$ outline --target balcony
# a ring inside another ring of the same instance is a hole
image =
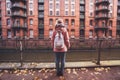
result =
[[[84,19],[86,17],[84,15],[80,15],[80,19]]]
[[[22,1],[23,2],[27,2],[27,0],[9,0],[12,2],[17,2]]]
[[[107,30],[108,28],[108,26],[95,26],[94,29],[97,30]]]
[[[120,10],[118,10],[117,13],[120,14]]]
[[[120,16],[119,17],[118,15],[117,20],[120,20]]]
[[[44,15],[40,14],[42,15],[37,16],[40,18],[44,18]]]
[[[16,4],[16,3],[12,5],[11,9],[20,9],[18,8],[26,10],[27,9],[25,5]]]
[[[109,12],[109,8],[107,7],[103,7],[100,9],[96,8],[96,12],[95,10],[96,13],[101,12],[107,12],[108,13]]]
[[[100,4],[104,4],[109,5],[110,4],[109,0],[98,0],[100,1],[96,1],[95,3],[98,7]]]
[[[85,26],[84,25],[80,25],[80,29],[85,29]]]
[[[44,7],[38,7],[39,10],[44,10]]]
[[[84,1],[80,1],[80,4],[85,5],[85,2]]]
[[[117,30],[120,30],[120,25],[117,25]]]
[[[39,34],[39,38],[42,39],[44,38],[44,34]]]
[[[14,24],[13,23],[12,28],[17,29],[27,29],[27,25],[22,25],[18,24]]]
[[[85,9],[80,9],[80,12],[85,12]]]
[[[44,0],[38,0],[39,3],[44,3]]]
[[[102,19],[106,20],[104,19],[109,19],[109,16],[107,15],[103,15],[99,16],[95,16],[96,21],[97,20]]]
[[[0,28],[1,30],[2,26],[0,23]]]
[[[43,29],[44,28],[44,24],[39,24],[39,29]]]
[[[25,13],[21,14],[20,12],[15,12],[10,15],[13,17],[18,17],[27,18],[27,15]]]

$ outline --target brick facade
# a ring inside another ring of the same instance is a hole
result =
[[[98,12],[102,11],[100,10],[103,6],[102,5],[103,4],[107,5],[108,11],[108,17],[106,25],[107,29],[106,34],[104,31],[105,28],[101,29],[103,30],[102,32],[100,28],[99,31],[99,35],[101,38],[104,34],[106,36],[104,37],[109,37],[116,38],[120,36],[119,29],[120,29],[119,20],[117,17],[119,16],[119,13],[117,13],[119,9],[119,0],[104,0],[106,1],[100,0],[32,0],[1,0],[0,3],[0,14],[3,16],[0,16],[0,37],[1,35],[3,39],[8,39],[6,38],[13,39],[17,37],[22,38],[26,37],[25,38],[31,39],[29,38],[36,39],[49,39],[51,36],[53,29],[54,31],[55,23],[57,18],[62,18],[68,31],[71,38],[80,39],[82,39],[95,38],[96,36],[95,28],[96,24],[96,8],[97,4],[101,5],[98,9],[99,9]],[[99,25],[100,27],[106,19],[104,16],[103,20],[100,16]],[[15,24],[15,19],[20,19],[20,25],[12,25]],[[19,12],[20,10],[20,14],[16,16],[15,14],[14,16],[14,12]],[[11,10],[10,14],[8,14],[9,9]],[[18,4],[14,6],[15,3],[19,3]],[[21,16],[21,14],[26,14],[23,16]],[[9,6],[11,3],[11,9]],[[9,22],[8,18],[9,20],[10,18],[10,24]],[[109,5],[106,4],[109,2]],[[103,12],[104,13],[105,13],[104,9]],[[24,5],[24,9],[23,7]]]

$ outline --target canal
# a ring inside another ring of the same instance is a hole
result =
[[[53,62],[54,60],[54,52],[53,54],[52,50],[26,50],[28,51],[23,51],[23,55],[22,56],[23,62]],[[99,53],[95,50],[69,50],[67,53],[66,57],[66,61],[68,62],[83,61],[92,61],[97,59],[97,54]],[[18,50],[0,50],[0,61],[3,62],[1,61],[10,62],[19,62],[21,58],[20,51]],[[101,60],[120,60],[120,49],[103,49],[105,50],[101,50]]]

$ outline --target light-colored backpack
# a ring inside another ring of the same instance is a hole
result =
[[[54,40],[54,48],[59,49],[63,49],[65,44],[64,43],[64,36],[62,32],[63,31],[56,31],[56,32]]]

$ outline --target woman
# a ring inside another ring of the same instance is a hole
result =
[[[66,51],[67,53],[68,49],[70,46],[69,36],[67,30],[60,19],[59,18],[55,27],[55,31],[53,32],[52,39],[52,44],[53,50],[55,53],[55,62],[56,66],[57,76],[63,76],[65,63]],[[57,35],[62,38],[63,38],[64,43],[63,41],[64,45],[63,44],[62,48],[58,49],[58,47],[56,47],[56,42],[59,40],[56,40]],[[61,36],[60,34],[61,31]]]

